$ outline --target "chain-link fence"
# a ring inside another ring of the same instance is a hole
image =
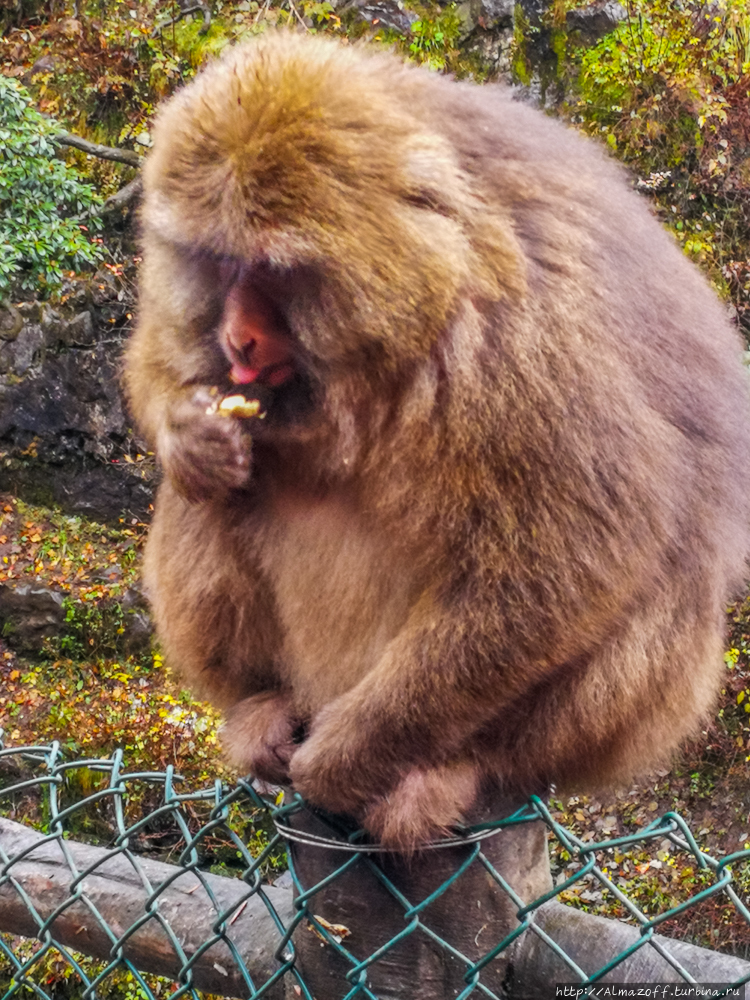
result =
[[[504,819],[484,822],[412,859],[396,859],[363,842],[361,832],[344,829],[336,818],[309,814],[298,798],[283,802],[259,793],[248,781],[189,791],[175,772],[127,772],[121,750],[106,759],[71,760],[55,744],[0,749],[0,990],[7,996],[34,994],[46,1000],[68,997],[172,998],[210,994],[252,998],[323,1000],[414,1000],[555,996],[555,983],[656,982],[723,984],[715,995],[745,995],[737,990],[750,979],[750,963],[659,934],[685,911],[710,905],[750,926],[750,912],[742,897],[750,849],[717,860],[701,850],[683,818],[671,812],[629,835],[600,841],[584,840],[558,822],[547,804],[536,796]],[[656,891],[650,899],[628,891],[622,872],[635,849],[650,854],[652,864],[684,872],[687,858],[695,875],[679,899]],[[531,877],[529,857],[543,854],[543,874]],[[548,844],[555,860],[553,886],[546,863]],[[609,919],[583,912],[588,906],[608,915]]]

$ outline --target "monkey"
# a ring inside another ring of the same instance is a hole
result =
[[[455,81],[406,63],[387,51],[279,31],[228,51],[160,109],[145,169],[139,311],[124,370],[131,407],[164,469],[143,567],[165,656],[198,692],[226,712],[225,744],[237,765],[268,781],[291,786],[316,807],[353,818],[389,849],[410,851],[460,825],[488,780],[523,794],[555,786],[579,791],[613,786],[660,762],[707,717],[721,680],[723,605],[743,580],[750,542],[750,413],[738,335],[711,287],[629,184],[625,171],[591,140],[515,99],[507,87]],[[242,394],[257,415],[216,415],[215,394]]]

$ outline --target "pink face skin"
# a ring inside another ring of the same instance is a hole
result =
[[[294,356],[290,346],[289,337],[272,303],[255,288],[246,282],[237,282],[227,297],[220,332],[222,345],[231,365],[230,380],[239,386],[257,383],[273,386],[280,386],[294,374]]]

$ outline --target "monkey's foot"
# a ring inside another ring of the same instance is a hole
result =
[[[479,774],[475,765],[469,761],[432,768],[414,767],[387,796],[380,799],[365,812],[364,825],[383,845],[393,850],[409,853],[426,843],[448,833],[468,813],[475,801],[479,790]]]
[[[301,720],[294,714],[291,695],[277,692],[265,692],[248,698],[235,705],[228,711],[226,724],[222,737],[224,748],[234,763],[242,769],[265,781],[275,784],[289,784],[289,763],[297,746],[294,733],[300,728]]]
[[[314,721],[309,738],[298,748],[291,761],[290,772],[294,788],[309,802],[332,813],[345,814],[358,820],[389,849],[408,852],[445,833],[469,811],[478,795],[480,775],[476,763],[464,758],[433,767],[426,764],[403,767],[387,758],[388,748],[378,750],[367,744],[367,720],[353,713],[346,715],[346,695],[321,711]]]

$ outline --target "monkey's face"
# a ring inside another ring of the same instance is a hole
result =
[[[404,71],[406,92],[401,96],[379,78],[377,57],[349,59],[342,49],[333,60],[331,46],[319,46],[320,72],[298,74],[295,56],[284,71],[273,56],[276,47],[296,48],[293,37],[270,37],[226,54],[161,109],[144,175],[144,222],[147,234],[215,260],[238,261],[262,296],[252,303],[245,291],[245,310],[263,316],[268,342],[278,317],[268,316],[268,301],[278,309],[287,328],[326,378],[357,370],[360,383],[371,373],[394,375],[424,360],[466,297],[495,301],[516,281],[517,256],[510,226],[505,219],[488,221],[488,204],[474,195],[472,183],[450,143],[423,124],[412,99],[426,85],[421,75]],[[242,361],[233,353],[232,368],[261,372],[264,366]],[[300,73],[318,43],[300,49]],[[226,305],[234,313],[241,304],[239,290]],[[265,368],[283,361],[283,352],[274,352]],[[267,279],[286,285],[285,289],[270,288]]]

